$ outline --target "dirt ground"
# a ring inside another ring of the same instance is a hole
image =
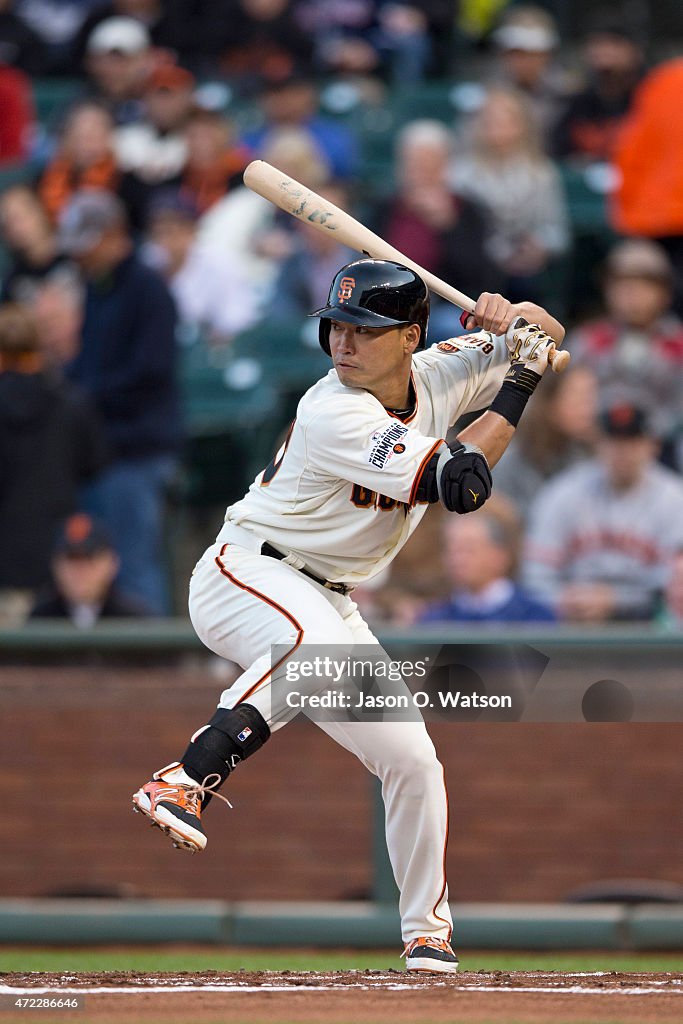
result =
[[[70,1021],[119,1024],[124,1021],[212,1024],[284,1024],[318,1022],[329,1024],[443,1024],[628,1024],[679,1024],[683,1019],[683,974],[661,973],[464,972],[454,976],[371,970],[327,972],[217,972],[152,974],[139,972],[78,973],[0,973],[0,1023]],[[55,1010],[13,1007],[16,999],[34,999],[78,997],[83,1008]]]

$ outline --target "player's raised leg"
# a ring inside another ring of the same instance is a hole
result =
[[[275,731],[298,713],[287,705],[285,688],[272,685],[282,662],[305,644],[334,644],[339,648],[352,644],[351,633],[327,597],[329,593],[283,563],[233,544],[216,545],[209,549],[194,573],[190,593],[190,614],[200,639],[214,652],[247,667],[230,688],[223,693],[213,717],[194,732],[182,757],[154,773],[153,777],[133,795],[133,806],[171,838],[177,847],[196,852],[204,849],[207,841],[201,819],[202,810],[237,765],[257,751]],[[274,662],[271,652],[274,645],[283,651],[284,658]]]

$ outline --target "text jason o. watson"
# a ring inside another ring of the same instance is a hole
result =
[[[417,691],[411,694],[371,694],[360,691],[355,694],[334,690],[329,690],[323,693],[309,694],[293,691],[287,694],[286,701],[288,707],[299,710],[308,708],[368,710],[377,709],[398,709],[412,706],[417,708],[434,707],[435,703],[431,695],[424,691]],[[481,694],[471,691],[464,693],[460,691],[448,692],[439,692],[435,695],[440,708],[512,708],[512,698],[508,695],[493,695]]]

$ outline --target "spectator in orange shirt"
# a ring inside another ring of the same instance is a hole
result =
[[[95,101],[86,101],[73,108],[66,121],[58,153],[46,169],[39,184],[39,195],[50,217],[55,222],[74,194],[81,189],[95,189],[116,192],[119,184],[120,175],[116,165],[113,147],[113,120],[107,109]]]
[[[235,186],[242,184],[242,172],[250,158],[247,149],[233,141],[231,124],[219,111],[198,108],[190,115],[185,132],[188,152],[187,161],[182,177],[182,190],[194,200],[201,214],[205,212]]]
[[[612,218],[614,226],[620,233],[647,237],[658,240],[667,250],[674,266],[677,281],[676,306],[679,315],[683,314],[683,160],[683,108],[680,103],[683,92],[683,58],[677,58],[658,66],[646,76],[635,95],[632,112],[625,123],[615,154],[615,162],[620,174],[621,183],[614,195]]]

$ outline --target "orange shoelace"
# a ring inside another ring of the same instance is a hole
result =
[[[179,798],[176,802],[181,806],[185,806],[199,818],[201,809],[200,798],[206,794],[216,797],[224,802],[232,810],[233,806],[228,799],[217,791],[216,787],[221,784],[221,776],[217,773],[213,773],[206,776],[201,784],[190,787],[172,783],[165,783],[170,792],[178,793]],[[160,799],[165,798],[161,795]]]

